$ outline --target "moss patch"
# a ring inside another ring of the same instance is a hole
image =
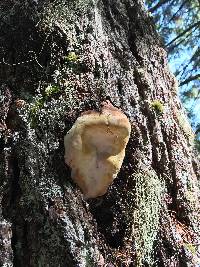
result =
[[[67,55],[69,56],[64,57],[65,61],[70,62],[77,62],[79,58],[78,55],[77,56],[75,52],[71,52]]]
[[[197,247],[195,246],[191,243],[184,243],[183,246],[193,255],[195,255],[197,251]]]
[[[164,109],[163,103],[159,100],[155,100],[151,102],[151,106],[153,110],[155,110],[156,113],[161,114],[163,113]]]

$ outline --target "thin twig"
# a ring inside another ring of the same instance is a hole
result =
[[[157,4],[148,10],[149,12],[153,13],[154,12],[160,7],[169,1],[170,0],[160,0]]]
[[[183,31],[177,36],[169,42],[166,46],[167,48],[169,46],[173,43],[178,39],[183,36],[188,32],[194,28],[195,28],[200,25],[200,21],[197,22],[191,25],[186,29]]]
[[[175,13],[174,15],[173,13],[173,15],[169,21],[169,23],[173,20],[180,11],[188,1],[189,0],[187,0],[183,2],[179,8]]]
[[[199,77],[200,79],[200,74],[196,74],[198,75],[191,76],[180,83],[180,86],[182,86],[189,83],[190,82],[198,79]]]

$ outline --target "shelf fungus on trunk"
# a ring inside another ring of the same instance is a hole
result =
[[[116,108],[108,101],[102,103],[102,108],[101,112],[91,110],[83,113],[81,115],[76,121],[72,128],[69,130],[64,139],[65,151],[65,163],[70,166],[72,170],[71,176],[81,189],[86,198],[94,198],[105,194],[109,186],[116,177],[121,167],[125,154],[125,149],[129,139],[131,130],[131,125],[126,115]]]

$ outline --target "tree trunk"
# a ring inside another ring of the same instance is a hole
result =
[[[1,266],[67,267],[112,266],[198,266],[198,257],[200,240],[199,191],[198,187],[199,165],[198,157],[193,150],[193,134],[177,95],[177,87],[175,79],[168,69],[166,52],[163,48],[150,16],[145,10],[142,0],[108,0],[66,1],[35,0],[17,1],[8,0],[0,2],[0,80],[1,86],[0,105],[0,155],[1,195],[0,260]],[[79,188],[71,179],[70,170],[64,163],[64,136],[81,112],[92,109],[98,110],[101,102],[107,98],[127,115],[132,125],[132,131],[121,170],[106,194],[100,198],[85,200]]]

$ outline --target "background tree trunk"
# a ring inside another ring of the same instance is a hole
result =
[[[166,53],[155,30],[151,17],[147,13],[141,0],[66,1],[33,0],[19,1],[7,0],[0,4],[0,80],[1,86],[0,105],[0,142],[1,206],[0,245],[1,249],[0,258],[1,266],[35,266],[39,267],[108,266],[197,266],[200,240],[199,195],[198,185],[199,165],[198,156],[194,155],[192,143],[193,135],[177,95],[177,87],[176,82],[167,65]],[[132,134],[126,150],[126,155],[121,171],[106,194],[102,198],[84,201],[80,190],[70,178],[70,171],[64,163],[64,151],[63,138],[81,112],[90,109],[98,109],[101,101],[109,99],[129,117],[132,125]]]

